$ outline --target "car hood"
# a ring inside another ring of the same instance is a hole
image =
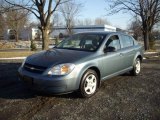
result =
[[[42,66],[44,67],[48,67],[59,64],[66,63],[75,63],[75,62],[87,57],[88,56],[89,56],[94,53],[90,52],[82,51],[73,50],[63,49],[49,49],[51,50],[43,51],[42,51],[38,53],[32,55],[28,57],[27,56],[26,63],[28,63],[34,65]]]

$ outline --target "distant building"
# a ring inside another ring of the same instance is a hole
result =
[[[41,37],[41,33],[39,29],[37,28],[26,28],[22,30],[20,34],[20,38],[23,40],[39,40]]]
[[[116,32],[116,29],[118,28],[108,25],[89,25],[85,26],[77,26],[73,27],[73,32],[76,33],[82,32],[93,31],[111,31]],[[55,25],[54,29],[50,35],[52,38],[53,36],[53,38],[63,34],[63,35],[67,35],[67,28],[62,26],[56,27]]]
[[[106,31],[110,31],[114,32],[118,31],[122,31],[121,29],[108,25],[88,25],[86,26],[76,26],[72,29],[74,33],[84,32],[91,31],[101,31],[99,32]],[[40,30],[38,28],[32,27],[34,28],[30,27],[25,27],[24,25],[24,28],[20,31],[19,35],[19,39],[22,40],[38,40],[42,39],[42,35]],[[48,38],[53,39],[60,36],[65,36],[69,35],[67,33],[67,28],[62,26],[57,26],[59,27],[53,27],[51,34],[50,32],[50,37]],[[15,38],[15,30],[11,29],[7,29],[4,35],[3,34],[3,39],[6,40],[16,39]]]
[[[37,28],[24,27],[19,33],[19,39],[22,40],[33,40],[37,39],[37,40],[41,38],[41,33],[39,29]],[[8,40],[14,40],[16,37],[16,31],[12,29],[7,29],[4,33],[1,39]]]
[[[5,30],[3,34],[3,38],[1,39],[7,40],[11,39],[15,39],[16,31],[12,29],[9,29]]]

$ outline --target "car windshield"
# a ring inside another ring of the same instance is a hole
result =
[[[104,39],[105,39],[106,35],[102,34],[88,33],[79,33],[81,34],[77,34],[73,35],[65,40],[63,40],[60,44],[55,47],[55,48],[64,49],[78,50],[85,51],[96,51],[100,46]]]

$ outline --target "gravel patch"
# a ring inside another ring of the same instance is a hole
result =
[[[159,66],[160,60],[156,58],[152,59],[147,59],[143,61],[142,67],[142,71],[140,75],[135,77],[131,76],[127,73],[110,79],[103,82],[101,87],[97,93],[92,97],[88,99],[84,99],[79,97],[77,93],[55,96],[56,95],[49,95],[35,92],[27,89],[18,79],[17,74],[17,70],[20,65],[20,62],[14,61],[10,62],[6,62],[0,63],[0,110],[0,119],[3,120],[65,120],[118,120],[122,119],[129,120],[156,120],[160,119],[160,64]]]

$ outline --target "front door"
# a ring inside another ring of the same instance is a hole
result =
[[[121,54],[121,49],[119,36],[117,35],[113,35],[111,36],[110,36],[105,45],[105,47],[114,47],[115,49],[115,51],[104,53],[103,57],[102,58],[102,64],[103,68],[102,77],[108,76],[118,72],[123,69],[122,66],[123,58],[123,54]]]

